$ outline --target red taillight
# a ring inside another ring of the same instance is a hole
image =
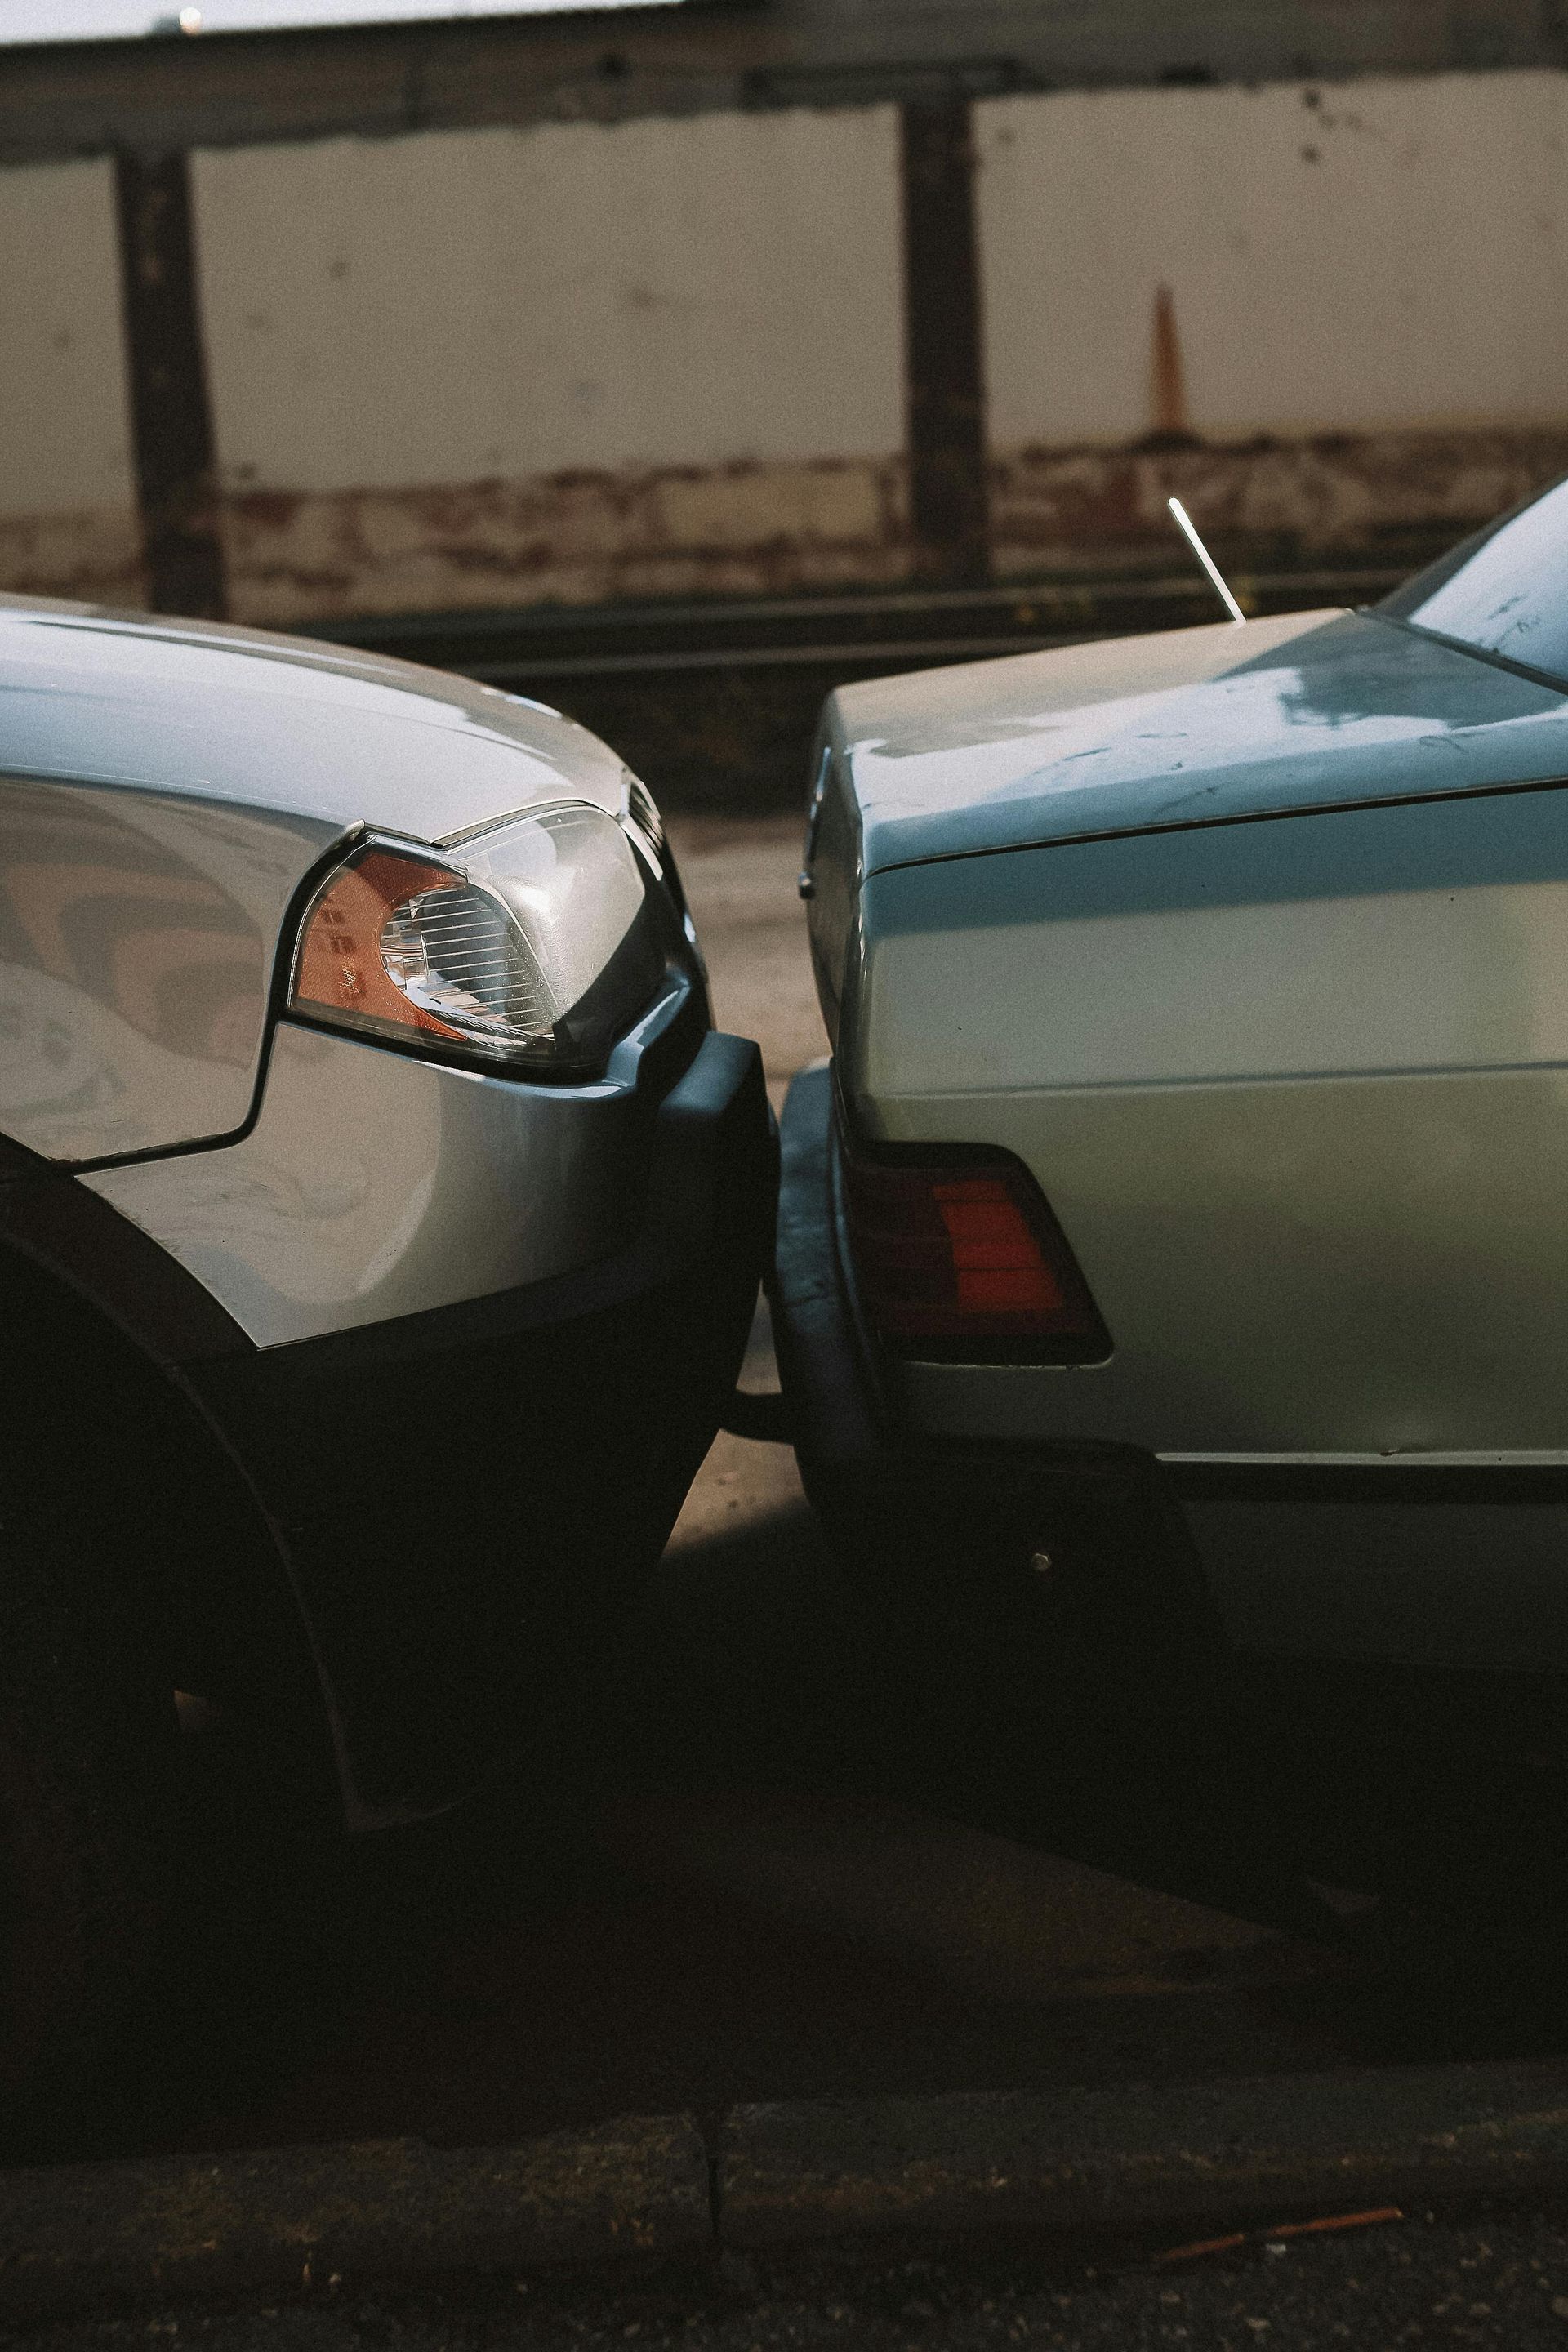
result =
[[[1110,1339],[1066,1241],[1032,1179],[1022,1164],[1005,1159],[927,1163],[874,1160],[845,1154],[845,1208],[862,1306],[874,1330],[908,1352],[920,1352],[919,1342],[940,1343],[943,1354],[966,1344],[1025,1343],[1028,1353],[1045,1360],[1096,1360],[1110,1353]]]

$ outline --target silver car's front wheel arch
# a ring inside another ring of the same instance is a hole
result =
[[[174,1347],[210,1355],[228,1319],[163,1252],[71,1179],[51,1175],[0,1188],[0,1292],[5,1302],[8,1345],[0,1370],[0,1454],[76,1504],[90,1496],[100,1570],[67,1601],[93,1643],[134,1652],[151,1680],[237,1708],[294,1759],[291,1768],[331,1793],[331,1743],[308,1635],[276,1538],[246,1475],[195,1393]]]

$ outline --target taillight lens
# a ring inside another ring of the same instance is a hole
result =
[[[595,807],[576,804],[541,812],[495,829],[437,858],[375,842],[360,848],[322,884],[301,928],[289,998],[289,1008],[306,1017],[403,1042],[572,1074],[593,1067],[656,992],[665,969],[669,932],[623,828]]]
[[[1032,1177],[1020,1162],[1001,1155],[925,1162],[874,1160],[845,1152],[845,1213],[862,1307],[874,1330],[903,1353],[971,1357],[999,1353],[1047,1361],[1098,1361],[1110,1354],[1110,1339],[1066,1240]]]

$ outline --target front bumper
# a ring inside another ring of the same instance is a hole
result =
[[[579,1084],[538,1083],[505,1071],[481,1072],[287,1019],[277,1024],[256,1118],[245,1134],[218,1147],[86,1171],[78,1181],[128,1217],[201,1284],[259,1349],[286,1346],[539,1284],[625,1252],[636,1236],[647,1202],[653,1122],[668,1092],[699,1051],[706,1030],[706,1006],[689,974],[673,970],[662,993],[615,1048],[600,1078]]]
[[[539,1733],[623,1620],[659,1553],[734,1381],[772,1242],[777,1150],[757,1048],[743,1040],[710,1034],[651,1115],[641,1213],[622,1247],[567,1274],[287,1345],[229,1353],[187,1366],[185,1376],[246,1473],[273,1528],[307,1622],[327,1699],[349,1818],[360,1826],[430,1811],[452,1801]]]

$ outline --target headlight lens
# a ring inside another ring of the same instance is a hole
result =
[[[668,961],[670,929],[622,826],[595,806],[571,804],[543,810],[473,839],[439,859],[374,842],[359,850],[321,886],[301,928],[289,1007],[313,1018],[400,1040],[460,1048],[486,1058],[574,1074],[594,1067],[657,991]]]

